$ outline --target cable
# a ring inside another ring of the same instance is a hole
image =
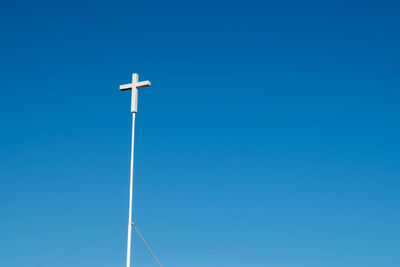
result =
[[[132,221],[132,226],[133,226],[135,230],[138,234],[145,245],[148,249],[151,254],[160,267],[162,267],[161,263],[159,261],[151,249],[146,242],[142,236],[134,223]]]
[[[46,265],[59,259],[63,257],[76,252],[82,249],[92,245],[115,234],[119,232],[125,228],[123,227],[120,228],[104,235],[98,238],[91,241],[80,246],[65,252],[47,260],[37,265],[37,267],[40,267]]]

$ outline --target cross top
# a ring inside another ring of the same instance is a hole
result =
[[[139,82],[139,77],[137,73],[133,73],[132,76],[132,83],[128,84],[120,85],[120,90],[123,91],[128,90],[132,90],[131,108],[131,112],[133,113],[137,113],[138,90],[138,88],[144,87],[148,87],[151,85],[150,81],[145,81]]]

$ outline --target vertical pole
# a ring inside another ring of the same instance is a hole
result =
[[[130,267],[131,251],[131,247],[132,221],[132,209],[133,189],[133,175],[134,155],[134,143],[135,123],[135,114],[137,113],[132,112],[132,134],[131,151],[130,172],[130,185],[129,206],[129,217],[128,228],[127,249],[127,262],[126,267]],[[132,88],[133,91],[137,88]]]

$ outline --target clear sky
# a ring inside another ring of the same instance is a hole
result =
[[[400,128],[399,124],[400,108],[400,5],[398,1],[258,1],[252,0],[152,1],[5,1],[1,2],[0,84],[0,267],[31,267],[121,227],[123,231],[87,248],[50,263],[45,267],[98,267],[125,266],[130,150],[130,93],[118,91],[119,84],[130,82],[132,72],[138,72],[142,80],[151,80],[152,87],[140,90],[136,130],[134,220],[165,267],[400,267]],[[156,265],[135,235],[133,250],[133,266],[148,267]]]

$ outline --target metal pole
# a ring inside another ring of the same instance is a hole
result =
[[[134,143],[135,123],[135,114],[137,114],[133,112],[132,115],[132,132],[131,151],[130,172],[130,185],[129,206],[129,217],[128,228],[127,249],[127,260],[126,267],[130,267],[131,252],[131,248],[132,222],[132,214],[133,210],[132,206],[133,192],[133,176],[134,156]]]
[[[137,110],[138,88],[147,87],[151,85],[150,81],[145,81],[139,82],[139,78],[137,73],[132,73],[132,83],[128,84],[120,85],[120,90],[124,91],[125,90],[132,90],[131,95],[131,101],[132,123],[132,136],[131,151],[130,174],[130,184],[129,207],[129,218],[128,227],[127,250],[127,262],[126,267],[130,267],[131,255],[131,246],[132,242],[131,240],[132,230],[132,226],[133,222],[132,219],[133,208],[132,204],[133,194],[133,178],[134,156],[134,145],[135,123],[135,117]]]

